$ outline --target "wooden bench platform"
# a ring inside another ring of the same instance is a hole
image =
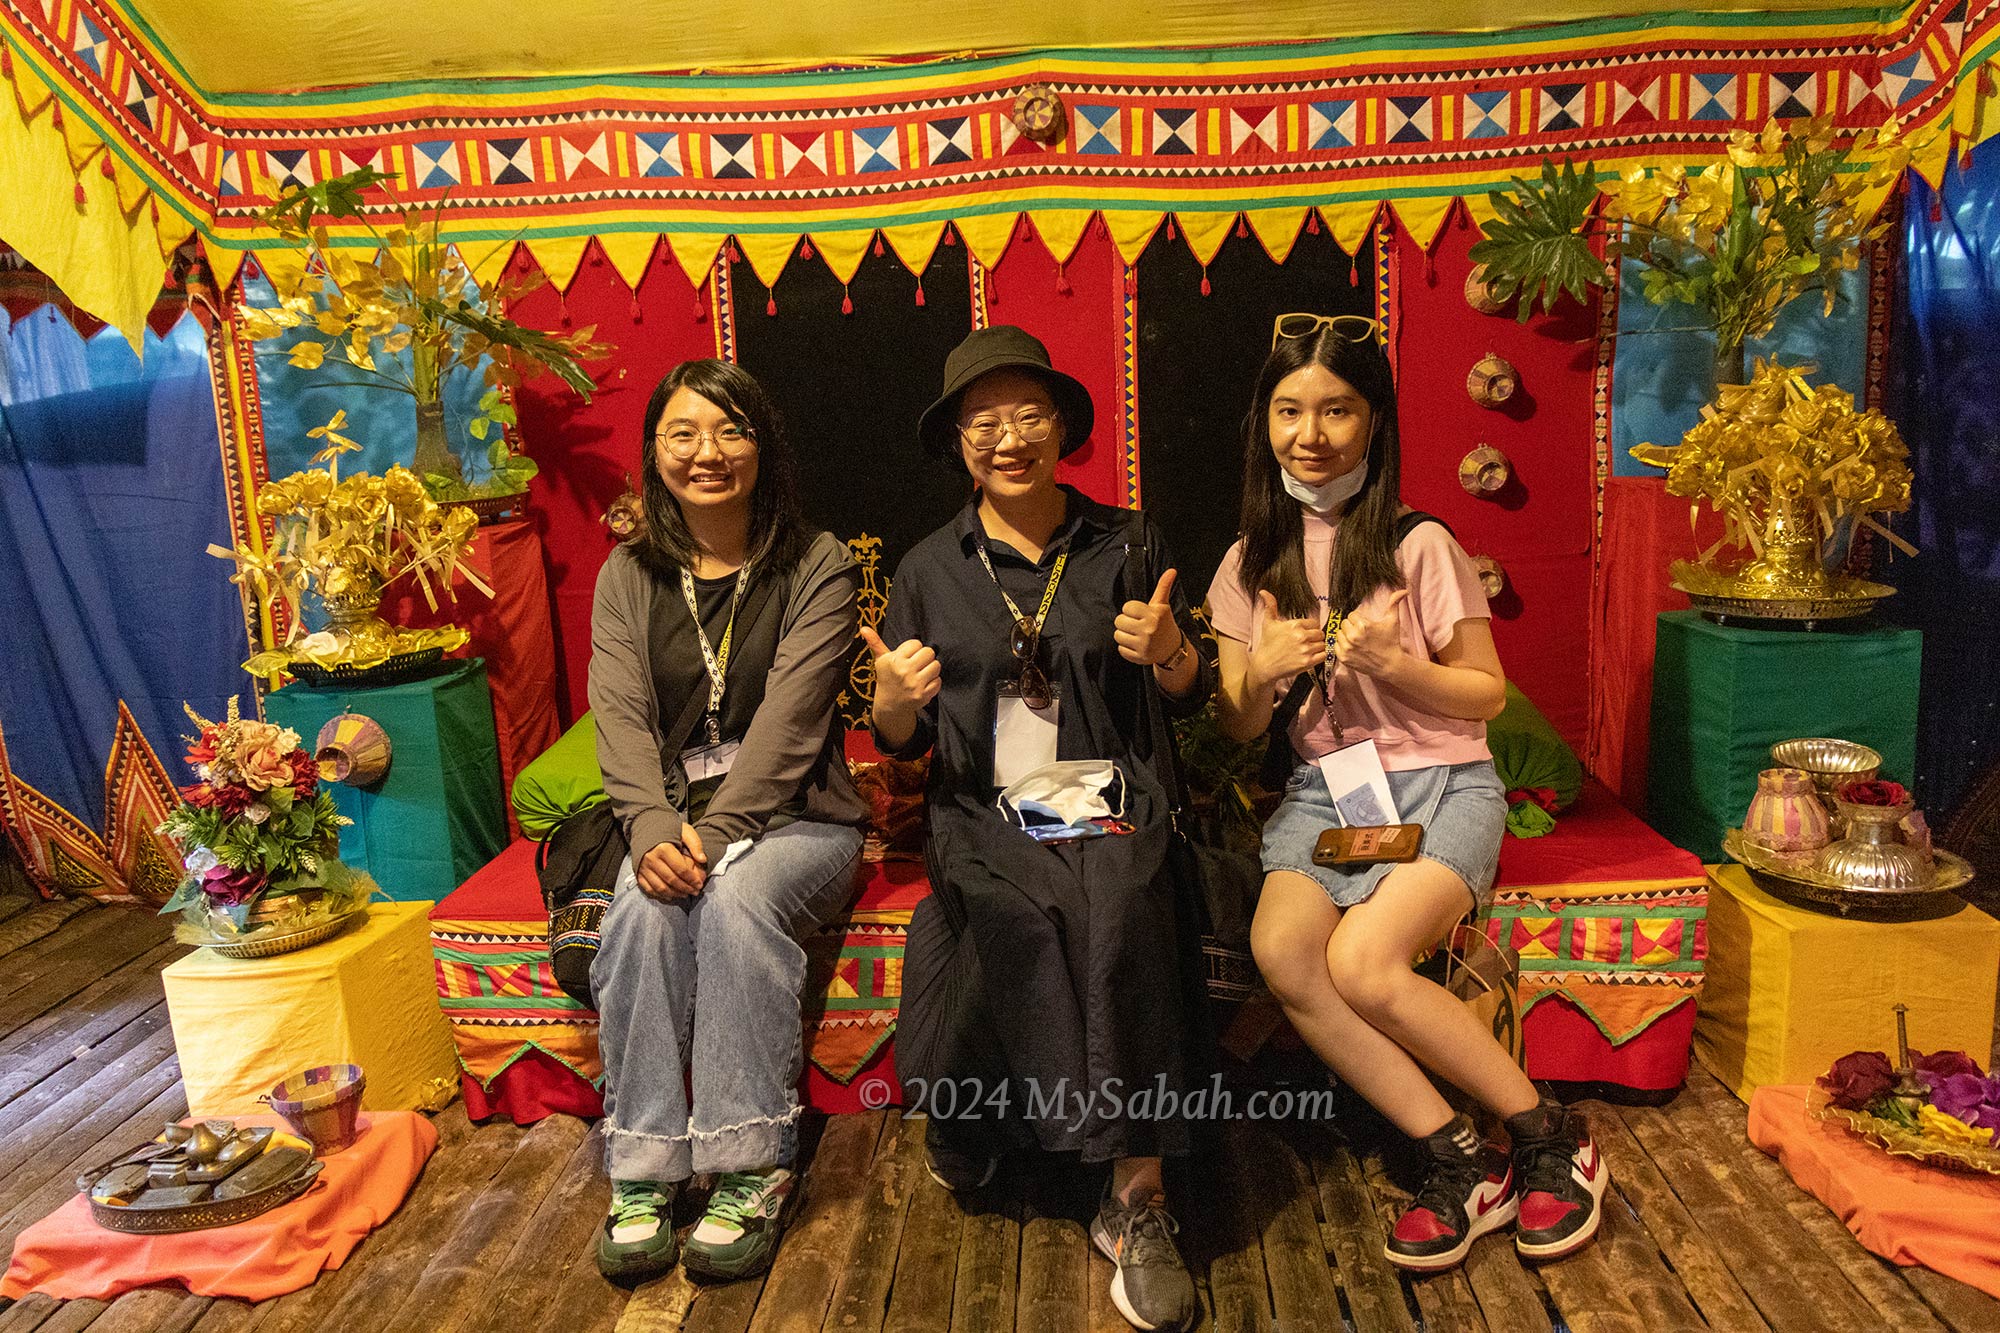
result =
[[[922,1170],[922,1122],[883,1112],[810,1120],[805,1196],[773,1269],[764,1279],[701,1287],[676,1274],[627,1294],[598,1278],[590,1251],[608,1196],[596,1129],[573,1117],[473,1126],[457,1104],[437,1116],[442,1147],[403,1209],[342,1268],[301,1293],[256,1305],[149,1289],[106,1303],[29,1297],[0,1310],[0,1333],[314,1333],[336,1328],[389,1333],[780,1331],[843,1333],[1118,1333],[1126,1327],[1106,1298],[1109,1269],[1085,1239],[1099,1181],[1091,1172],[1044,1171],[956,1201]],[[1224,1129],[1219,1152],[1169,1176],[1209,1329],[1508,1333],[1876,1333],[1987,1333],[2000,1327],[2000,1301],[1923,1269],[1899,1269],[1863,1251],[1842,1226],[1746,1141],[1743,1106],[1698,1067],[1687,1088],[1663,1109],[1583,1104],[1615,1173],[1600,1243],[1559,1264],[1524,1268],[1503,1236],[1482,1239],[1462,1271],[1411,1282],[1381,1258],[1382,1227],[1404,1197],[1380,1146],[1357,1129],[1350,1144],[1321,1124],[1237,1121]],[[157,970],[183,952],[161,919],[135,909],[0,898],[0,1249],[70,1194],[75,1171],[136,1143],[185,1111]]]

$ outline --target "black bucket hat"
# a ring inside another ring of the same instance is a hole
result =
[[[1064,439],[1059,456],[1067,456],[1087,442],[1094,424],[1094,407],[1087,389],[1076,379],[1054,369],[1044,343],[1017,326],[1004,325],[973,331],[946,358],[942,396],[921,414],[918,439],[925,450],[942,457],[957,457],[956,416],[959,396],[975,380],[995,370],[1012,369],[1027,372],[1045,385],[1062,420]]]

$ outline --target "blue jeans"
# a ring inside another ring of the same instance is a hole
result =
[[[795,1094],[803,1058],[800,1000],[807,966],[802,941],[846,906],[852,895],[862,835],[852,828],[801,820],[766,833],[690,900],[657,902],[639,889],[629,857],[620,874],[591,974],[601,1020],[600,1045],[606,1071],[606,1153],[608,1173],[615,1180],[681,1181],[693,1175],[790,1164],[800,1107]],[[691,1068],[692,1108],[689,1099],[683,1068]]]

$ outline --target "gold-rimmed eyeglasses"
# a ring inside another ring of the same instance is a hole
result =
[[[1056,417],[1053,413],[1029,407],[1009,419],[995,414],[984,414],[958,426],[961,437],[975,452],[988,453],[998,448],[1007,433],[1013,433],[1023,444],[1040,444],[1048,439],[1054,427]]]
[[[755,434],[733,423],[726,423],[714,431],[703,431],[683,422],[656,434],[656,439],[672,457],[685,462],[697,456],[704,441],[713,443],[719,452],[728,457],[741,457],[756,446]]]
[[[1357,343],[1382,337],[1383,326],[1380,321],[1366,316],[1354,315],[1327,316],[1309,312],[1280,314],[1274,321],[1272,343],[1274,349],[1280,340],[1309,337],[1326,328],[1347,341]]]

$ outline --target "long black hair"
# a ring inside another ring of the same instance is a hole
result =
[[[1348,383],[1369,404],[1371,427],[1364,484],[1342,515],[1333,551],[1329,593],[1333,608],[1345,614],[1381,586],[1400,587],[1404,583],[1395,559],[1394,529],[1400,510],[1400,448],[1393,376],[1386,357],[1373,335],[1354,342],[1328,327],[1307,337],[1278,339],[1258,376],[1254,395],[1243,423],[1244,483],[1240,521],[1244,545],[1240,569],[1240,585],[1253,601],[1261,588],[1270,590],[1286,618],[1316,617],[1318,605],[1304,565],[1302,506],[1284,489],[1282,468],[1275,455],[1269,429],[1269,404],[1279,384],[1290,374],[1316,363]]]
[[[634,549],[642,563],[657,576],[678,581],[680,568],[695,568],[700,550],[677,501],[658,469],[656,434],[670,398],[683,387],[716,405],[757,443],[758,475],[751,494],[747,561],[753,568],[788,569],[803,555],[808,536],[799,504],[795,465],[778,410],[756,378],[735,364],[711,358],[686,361],[674,367],[655,387],[642,418],[641,458],[643,525]]]

